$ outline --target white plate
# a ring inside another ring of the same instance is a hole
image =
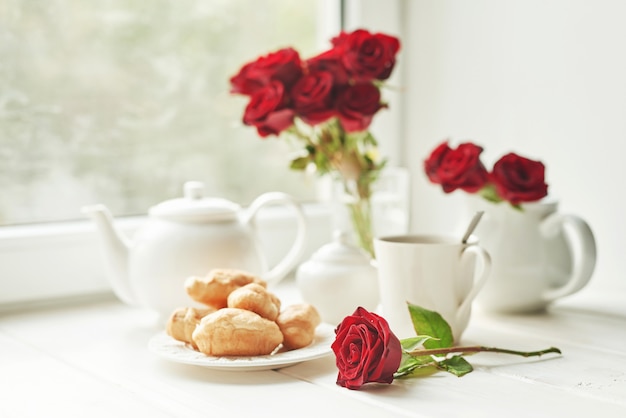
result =
[[[314,341],[308,346],[300,349],[282,352],[264,356],[242,357],[218,357],[208,356],[193,349],[184,343],[176,340],[171,337],[164,331],[157,334],[150,339],[148,346],[150,350],[164,358],[175,362],[206,367],[217,370],[240,371],[251,371],[277,369],[297,364],[306,361],[326,356],[332,352],[331,345],[335,337],[334,326],[323,323],[317,327]]]

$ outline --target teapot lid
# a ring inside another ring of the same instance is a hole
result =
[[[204,183],[197,181],[189,181],[184,183],[184,196],[162,202],[150,208],[149,215],[159,218],[176,221],[189,222],[222,221],[236,219],[237,213],[241,208],[238,204],[223,198],[207,197],[204,196]]]
[[[328,263],[336,263],[356,265],[363,265],[370,264],[371,258],[366,251],[353,245],[349,241],[349,235],[344,231],[335,231],[334,235],[333,242],[323,246],[314,253],[311,257],[312,261]]]

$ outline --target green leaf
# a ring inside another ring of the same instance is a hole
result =
[[[446,371],[457,376],[457,377],[461,377],[473,371],[473,368],[469,362],[459,355],[456,355],[438,362],[438,367],[442,370]]]
[[[400,341],[402,347],[404,351],[409,352],[422,347],[426,341],[436,338],[426,335],[422,335],[420,336],[403,339]]]
[[[295,170],[305,170],[308,165],[310,161],[311,160],[307,157],[300,157],[291,161],[290,168],[290,169]]]
[[[415,367],[406,370],[402,372],[399,371],[394,374],[394,378],[413,377],[427,377],[435,374],[440,371],[440,370],[433,360],[431,363],[423,365],[416,365]]]
[[[503,199],[499,196],[493,184],[488,184],[484,187],[478,192],[480,196],[490,202],[497,203],[502,202]]]
[[[329,161],[326,155],[319,153],[314,156],[314,161],[315,165],[320,173],[320,174],[324,174],[328,172],[329,172]]]
[[[377,146],[377,141],[373,135],[368,131],[367,130],[366,134],[363,139],[363,143],[367,145]]]
[[[430,336],[431,338],[424,342],[424,347],[429,348],[445,348],[453,346],[453,337],[451,329],[449,325],[442,316],[438,313],[407,302],[409,311],[414,328],[418,336]]]
[[[410,374],[415,374],[416,369],[423,369],[428,368],[430,369],[428,373],[431,374],[438,370],[438,366],[436,361],[430,356],[413,356],[403,353],[401,363],[398,369],[394,375],[395,378],[409,375]]]

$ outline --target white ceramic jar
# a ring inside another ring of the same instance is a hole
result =
[[[379,301],[377,270],[374,266],[370,257],[365,251],[349,243],[345,233],[337,232],[333,242],[323,246],[314,253],[309,260],[299,266],[296,273],[296,282],[304,301],[314,305],[318,310],[323,321],[334,325],[338,324],[347,316],[352,314],[359,305],[371,311],[377,308]]]

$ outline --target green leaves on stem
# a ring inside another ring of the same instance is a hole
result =
[[[285,131],[286,135],[302,143],[304,147],[301,153],[291,161],[290,168],[296,170],[304,170],[310,165],[315,166],[316,172],[320,175],[338,172],[342,178],[358,181],[363,198],[369,198],[369,194],[363,194],[370,192],[370,185],[374,182],[385,163],[385,159],[379,160],[377,154],[377,141],[368,130],[356,132],[346,132],[336,118],[332,118],[327,122],[314,128],[303,126],[295,124]]]
[[[439,370],[445,371],[460,377],[473,371],[473,366],[462,356],[483,352],[491,352],[529,357],[536,357],[551,353],[556,354],[561,354],[560,350],[555,347],[537,351],[520,351],[495,347],[477,346],[453,346],[453,338],[449,324],[437,313],[409,303],[408,308],[417,336],[401,340],[403,354],[400,366],[395,374],[394,378],[426,373],[433,373]]]
[[[301,153],[291,161],[290,168],[294,170],[304,170],[313,165],[317,174],[321,176],[329,174],[343,186],[343,193],[346,198],[346,204],[358,245],[374,257],[371,208],[371,196],[373,192],[373,187],[386,163],[386,159],[379,159],[377,153],[377,142],[375,138],[368,130],[356,132],[346,132],[336,118],[332,118],[327,122],[314,128],[308,128],[295,124],[285,132],[303,144],[304,148]]]

